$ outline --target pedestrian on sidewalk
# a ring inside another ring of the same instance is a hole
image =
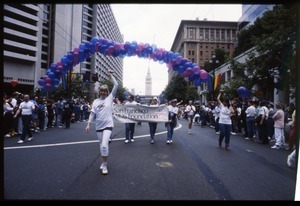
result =
[[[32,133],[30,129],[32,118],[32,113],[35,108],[35,106],[33,102],[29,101],[29,96],[30,95],[26,94],[24,96],[24,101],[20,104],[19,108],[13,117],[16,118],[18,117],[19,113],[21,113],[21,116],[23,125],[23,129],[22,134],[18,142],[16,143],[20,144],[24,143],[27,133],[28,135],[28,141],[31,141],[33,138]]]
[[[95,99],[92,104],[91,110],[87,124],[86,129],[87,134],[90,130],[90,125],[93,120],[96,119],[96,123],[95,127],[97,136],[99,140],[100,148],[101,161],[102,161],[100,168],[104,175],[108,174],[107,164],[109,152],[109,140],[111,136],[114,125],[113,118],[113,101],[117,91],[118,87],[118,83],[113,75],[113,71],[110,70],[109,73],[114,85],[111,93],[109,93],[109,89],[107,85],[103,85],[99,87],[99,98]]]
[[[276,105],[276,111],[272,118],[273,118],[274,122],[274,126],[275,130],[274,132],[275,140],[275,144],[270,148],[274,149],[277,149],[284,148],[285,143],[284,128],[284,120],[285,116],[283,111],[283,107],[281,103],[279,102],[277,102]]]

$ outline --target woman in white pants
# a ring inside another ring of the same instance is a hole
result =
[[[113,126],[114,128],[113,115],[113,100],[118,88],[118,84],[116,80],[113,75],[112,76],[113,71],[109,71],[110,76],[114,84],[114,86],[111,93],[109,93],[109,89],[107,85],[103,85],[99,87],[99,97],[93,101],[91,110],[87,124],[86,128],[86,132],[90,132],[90,123],[96,118],[96,123],[95,127],[97,135],[99,140],[100,148],[101,159],[102,163],[100,167],[103,175],[108,174],[107,163],[109,151],[109,147],[108,146],[110,137],[111,137]]]

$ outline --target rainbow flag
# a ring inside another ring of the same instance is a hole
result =
[[[221,73],[220,73],[216,75],[214,81],[214,89],[215,91],[217,87],[220,82],[221,77]]]

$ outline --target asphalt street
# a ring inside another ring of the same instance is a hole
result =
[[[86,122],[72,123],[70,128],[51,128],[34,135],[33,141],[17,144],[18,136],[4,139],[4,194],[5,200],[197,200],[201,201],[262,200],[283,200],[290,201],[294,200],[296,181],[296,170],[288,167],[286,162],[289,151],[284,150],[271,149],[272,144],[268,145],[263,145],[253,141],[245,140],[240,134],[231,136],[230,151],[218,148],[218,136],[211,127],[192,126],[192,134],[188,134],[187,121],[183,119],[178,121],[178,126],[174,132],[173,144],[166,144],[166,129],[163,123],[159,123],[154,144],[150,144],[149,129],[148,123],[143,122],[141,126],[135,125],[135,143],[124,144],[125,125],[116,121],[113,131],[113,140],[109,145],[108,175],[102,175],[100,169],[100,156],[99,143],[94,129],[89,133],[85,132]]]

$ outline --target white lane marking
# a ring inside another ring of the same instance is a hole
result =
[[[9,147],[5,147],[3,148],[7,150],[10,149],[16,149],[33,148],[37,148],[50,147],[57,146],[72,145],[79,144],[92,143],[99,142],[99,140],[93,140],[89,141],[84,141],[74,142],[62,143],[46,144],[38,145],[20,146]],[[148,137],[151,135],[149,134],[145,135],[134,136],[135,140],[137,138]],[[115,138],[111,140],[113,141],[123,140],[126,138],[124,137],[122,138]],[[179,125],[173,130],[177,130],[181,128],[182,126],[181,124],[177,124]],[[167,131],[163,131],[165,132],[159,132],[155,134],[158,135],[159,135],[167,133]]]

